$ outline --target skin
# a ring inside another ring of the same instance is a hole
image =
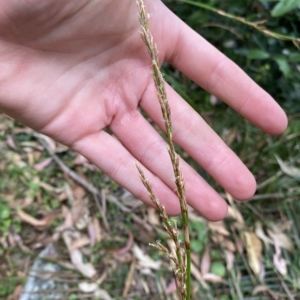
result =
[[[150,203],[147,193],[139,178],[134,162],[139,161],[157,196],[170,214],[179,214],[179,209],[170,162],[164,141],[142,115],[140,109],[144,110],[160,128],[164,127],[151,76],[151,66],[147,52],[139,34],[140,28],[135,0],[1,0],[0,8],[0,110],[30,127],[70,147],[84,156],[100,168],[109,176],[144,202]],[[255,83],[236,65],[180,20],[159,0],[145,0],[146,6],[151,15],[151,30],[158,47],[161,62],[167,61],[205,89],[224,101],[242,115],[263,130],[271,134],[280,134],[287,126],[286,115],[273,99]],[[252,196],[256,187],[255,179],[248,169],[205,122],[171,87],[167,86],[174,128],[174,141],[188,153],[236,199],[244,200]],[[181,166],[185,180],[188,203],[209,220],[220,220],[226,216],[227,204],[192,168],[182,161]]]

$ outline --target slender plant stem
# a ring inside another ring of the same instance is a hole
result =
[[[264,21],[266,20],[262,20],[254,22],[249,21],[242,17],[236,16],[232,14],[226,12],[222,10],[218,9],[206,4],[197,2],[190,0],[176,0],[176,1],[185,3],[202,8],[206,10],[211,11],[220,15],[237,21],[253,28],[254,28],[262,33],[267,36],[282,40],[290,41],[294,43],[294,44],[299,50],[300,46],[300,38],[290,36],[268,30],[265,26],[261,25],[266,22]]]
[[[176,191],[179,199],[181,211],[181,216],[183,224],[185,251],[183,261],[181,250],[177,248],[176,241],[176,236],[174,241],[175,243],[179,269],[178,271],[182,274],[177,275],[183,285],[182,290],[182,295],[186,300],[190,300],[191,292],[191,258],[190,247],[189,228],[187,202],[186,198],[184,181],[179,164],[180,156],[176,153],[172,135],[172,129],[171,112],[166,92],[164,79],[160,70],[158,54],[158,51],[149,28],[149,21],[150,17],[145,8],[143,0],[137,0],[141,27],[141,36],[146,46],[151,59],[152,67],[152,75],[155,85],[165,125],[167,140],[169,146],[168,150],[172,165],[175,177]],[[140,168],[138,168],[141,179],[148,191],[150,197],[161,213],[167,232],[172,235],[174,230],[177,236],[177,228],[173,228],[168,221],[166,216],[164,216],[165,211],[154,195],[148,182],[145,178]],[[159,244],[157,248],[163,248]]]
[[[155,196],[153,192],[152,188],[149,182],[146,178],[142,170],[139,165],[136,164],[140,177],[142,182],[146,188],[150,197],[150,198],[155,205],[157,209],[160,213],[165,228],[169,236],[171,237],[175,244],[175,250],[179,269],[180,269],[181,273],[185,273],[185,269],[184,262],[182,255],[183,256],[181,251],[180,242],[178,238],[178,233],[177,228],[174,228],[171,223],[167,214],[166,213],[165,208],[160,204],[158,200]],[[176,262],[172,256],[166,248],[159,242],[156,243],[158,244],[149,244],[152,246],[162,251],[168,255],[175,263],[176,265]]]

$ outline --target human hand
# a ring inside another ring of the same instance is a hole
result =
[[[146,203],[152,204],[140,180],[134,162],[138,160],[143,167],[156,195],[171,215],[179,213],[179,203],[173,191],[174,185],[171,165],[164,141],[140,113],[139,107],[147,113],[160,128],[164,126],[150,71],[151,65],[147,52],[139,34],[139,24],[135,0],[75,0],[71,1],[51,0],[2,0],[0,6],[0,110],[38,131],[78,151],[101,169],[114,180]],[[151,31],[158,46],[161,62],[166,60],[208,91],[223,100],[243,116],[271,135],[281,133],[287,125],[287,119],[283,111],[269,95],[259,87],[238,67],[170,12],[160,0],[147,0],[146,4],[151,16]],[[188,153],[235,198],[242,200],[251,197],[255,191],[255,180],[247,168],[204,121],[171,87],[166,85],[172,113],[174,141]],[[209,220],[219,220],[227,214],[227,203],[189,166],[181,160],[181,167],[185,180],[188,203]],[[102,129],[109,128],[114,137]]]

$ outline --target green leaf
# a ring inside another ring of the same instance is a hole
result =
[[[224,295],[220,297],[220,300],[229,300],[231,299],[227,296]]]
[[[190,245],[191,247],[192,252],[199,253],[201,253],[204,248],[204,246],[203,241],[196,240],[192,240]]]
[[[178,234],[178,238],[180,241],[184,241],[184,233],[180,231]]]
[[[256,49],[251,49],[253,50],[249,50],[246,55],[249,59],[268,59],[270,56],[270,54],[262,50]]]
[[[204,231],[205,233],[206,229],[205,224],[202,222],[194,220],[190,220],[189,223],[189,227],[190,225],[191,229],[196,231],[197,232],[202,232]]]
[[[2,235],[6,233],[7,233],[7,232],[9,229],[12,223],[11,219],[4,219],[6,220],[2,220],[0,224],[0,235]]]
[[[207,236],[206,225],[202,222],[197,221],[193,220],[191,220],[189,224],[192,231],[196,232],[197,236],[197,240],[202,241],[200,242],[205,243],[207,238]]]
[[[40,186],[38,185],[40,184],[36,184],[38,183],[31,181],[33,182],[29,182],[28,184],[28,188],[33,191],[39,191]]]
[[[10,213],[11,211],[9,206],[1,206],[0,209],[0,222],[2,219],[2,221],[9,218],[10,217]]]
[[[221,277],[224,277],[226,274],[226,269],[223,263],[221,262],[214,262],[211,267],[211,273],[212,273]]]
[[[291,62],[296,62],[296,63],[300,62],[300,53],[298,52],[293,52],[288,55],[288,60]]]
[[[300,6],[300,0],[281,0],[274,8],[271,13],[272,17],[279,17],[283,15]]]
[[[281,57],[277,57],[273,59],[276,61],[276,62],[279,68],[283,73],[285,77],[289,77],[290,73],[291,73],[291,69],[289,64],[286,59],[287,58]]]

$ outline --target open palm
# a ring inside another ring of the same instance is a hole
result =
[[[133,162],[138,161],[142,164],[157,196],[171,214],[179,213],[179,206],[174,191],[171,164],[169,160],[165,142],[142,115],[139,108],[143,110],[163,129],[163,123],[150,72],[151,66],[147,52],[140,37],[137,10],[134,0],[74,0],[70,1],[52,0],[2,0],[0,6],[0,109],[8,115],[74,149],[94,163],[109,176],[143,201],[150,202],[146,191],[140,181]],[[160,0],[150,0],[145,2],[151,14],[151,29],[160,52],[160,61],[168,61],[201,86],[223,100],[252,122],[271,134],[281,133],[286,128],[286,116],[273,99],[250,79],[233,63],[171,13]],[[230,193],[237,199],[247,199],[255,192],[255,181],[252,175],[239,159],[223,142],[204,121],[171,87],[167,86],[173,121],[175,142],[184,149]],[[225,217],[227,211],[225,201],[190,167],[183,161],[181,167],[185,178],[188,202],[208,219],[215,220]]]

